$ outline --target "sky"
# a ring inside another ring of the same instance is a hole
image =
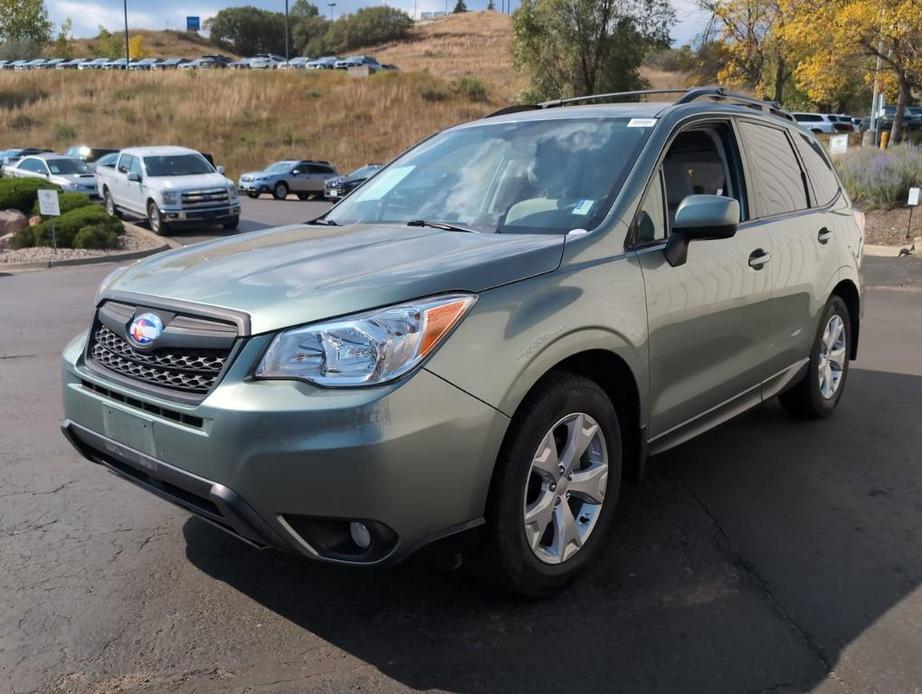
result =
[[[200,15],[202,22],[224,7],[248,4],[267,9],[283,11],[285,0],[128,0],[128,13],[129,27],[152,29],[185,29],[185,17]],[[73,34],[78,37],[96,36],[100,24],[111,30],[124,26],[123,0],[45,0],[52,19],[57,26],[68,17],[73,21]],[[695,0],[674,0],[678,21],[672,32],[676,45],[687,43],[702,30],[707,20],[707,15],[698,8]],[[414,11],[418,12],[444,10],[446,0],[388,0],[388,4],[403,9],[412,15]],[[351,12],[371,4],[370,0],[336,0],[335,14]],[[469,10],[485,9],[488,0],[465,0]],[[328,13],[327,0],[314,0],[322,10]],[[447,0],[452,8],[454,0]],[[513,8],[518,3],[513,0]]]

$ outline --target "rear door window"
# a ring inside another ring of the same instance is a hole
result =
[[[749,166],[749,183],[750,199],[753,204],[756,217],[763,218],[808,209],[808,202],[804,175],[787,135],[783,129],[742,120],[740,128]]]
[[[813,191],[813,207],[822,207],[830,203],[837,195],[839,191],[839,185],[831,164],[823,151],[820,144],[804,135],[799,135],[795,140],[808,174]]]

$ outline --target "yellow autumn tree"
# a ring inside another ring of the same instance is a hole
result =
[[[797,54],[799,59],[793,75],[796,83],[814,102],[828,101],[850,81],[859,78],[869,83],[874,80],[875,66],[880,62],[879,84],[890,99],[896,99],[896,111],[890,141],[900,142],[903,135],[903,113],[913,89],[922,87],[922,0],[778,0],[785,17],[784,25],[779,29],[780,36]]]
[[[150,51],[148,51],[144,44],[143,37],[140,35],[136,34],[129,39],[129,55],[130,59],[135,60],[146,58],[150,56]]]
[[[784,91],[792,75],[791,53],[781,30],[786,20],[781,5],[781,0],[699,0],[699,5],[712,13],[714,27],[720,42],[724,44],[727,62],[717,75],[721,83],[753,90],[758,96],[771,98],[779,103],[784,102]]]

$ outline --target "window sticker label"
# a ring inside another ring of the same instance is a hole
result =
[[[634,127],[643,128],[652,127],[656,124],[657,120],[656,118],[633,118],[628,122],[627,127]]]
[[[358,202],[379,200],[385,195],[411,172],[416,167],[412,165],[392,168],[378,175],[368,186],[363,188],[360,195],[356,199]]]
[[[584,216],[588,214],[594,204],[594,201],[590,199],[585,199],[578,202],[574,207],[571,214]]]

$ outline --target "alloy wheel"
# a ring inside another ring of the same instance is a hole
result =
[[[583,413],[573,413],[561,419],[546,433],[534,455],[527,478],[523,510],[523,520],[527,543],[537,558],[546,564],[560,564],[571,558],[587,541],[599,518],[607,490],[608,454],[605,438],[600,426],[591,416]]]
[[[820,394],[827,400],[832,399],[838,391],[846,365],[847,353],[845,323],[838,314],[833,314],[829,319],[822,334],[818,364],[818,374]]]

